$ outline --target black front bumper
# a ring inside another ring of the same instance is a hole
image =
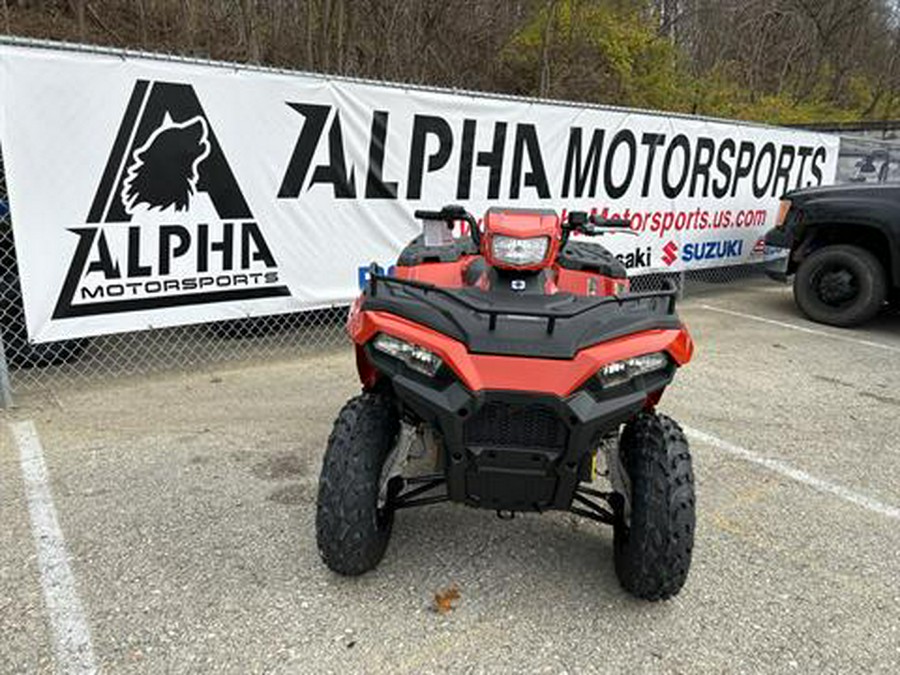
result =
[[[790,258],[793,245],[793,236],[789,230],[775,228],[767,232],[764,239],[765,246],[764,261],[764,268],[767,276],[778,281],[786,281],[789,273]]]
[[[645,376],[606,393],[592,383],[563,399],[552,395],[501,391],[472,392],[453,379],[431,380],[410,372],[387,357],[369,351],[370,357],[392,382],[394,393],[404,409],[440,432],[444,446],[444,464],[449,500],[481,508],[515,511],[569,510],[579,482],[590,477],[594,452],[602,436],[616,430],[645,407],[648,394],[667,386],[674,374],[674,367]]]

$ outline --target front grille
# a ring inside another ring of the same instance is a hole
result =
[[[539,404],[515,405],[499,402],[488,402],[465,424],[465,439],[466,445],[556,449],[561,450],[565,447],[567,434],[566,428],[563,422],[551,408]]]

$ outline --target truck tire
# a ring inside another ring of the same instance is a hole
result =
[[[813,321],[841,327],[855,326],[872,319],[883,306],[887,295],[887,286],[884,268],[875,256],[867,250],[851,245],[832,245],[818,249],[801,262],[794,280],[794,295],[796,303],[804,314]]]
[[[616,510],[616,522],[614,526],[614,553],[616,574],[623,588],[636,597],[652,601],[665,600],[677,594],[685,583],[691,563],[695,526],[695,494],[690,452],[687,440],[678,424],[664,415],[644,412],[625,426],[620,441],[619,452],[630,483],[630,516],[626,516],[621,499]]]
[[[365,393],[348,401],[339,414],[328,441],[319,483],[316,523],[317,544],[321,558],[332,571],[346,576],[358,576],[376,567],[386,551],[392,528],[393,511],[378,508],[379,481],[383,464],[395,441],[399,430],[399,421],[396,409],[388,397],[380,394]]]

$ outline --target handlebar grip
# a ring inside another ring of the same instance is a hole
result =
[[[444,218],[450,218],[456,220],[467,220],[472,217],[462,205],[446,205],[440,210]]]
[[[567,224],[570,229],[577,230],[585,226],[589,220],[589,216],[587,212],[581,211],[573,211],[569,213]]]
[[[415,219],[442,221],[446,220],[445,214],[440,211],[418,210],[414,212]]]
[[[630,219],[622,218],[611,218],[607,219],[592,217],[591,220],[591,224],[597,227],[608,228],[631,228],[631,223]]]

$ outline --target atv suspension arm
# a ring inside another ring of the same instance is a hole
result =
[[[577,502],[587,508],[583,508],[574,504],[570,507],[569,511],[577,515],[603,523],[612,525],[616,522],[616,517],[613,512],[597,503],[596,501],[588,498],[588,495],[602,500],[611,507],[614,493],[606,493],[584,487],[579,487],[574,496],[574,502]]]
[[[447,483],[443,475],[436,474],[434,475],[412,477],[404,479],[404,487],[409,488],[390,499],[389,507],[394,510],[424,506],[443,502],[448,500],[448,495],[445,493],[423,497],[419,496]],[[409,487],[413,485],[418,485],[418,487]]]

